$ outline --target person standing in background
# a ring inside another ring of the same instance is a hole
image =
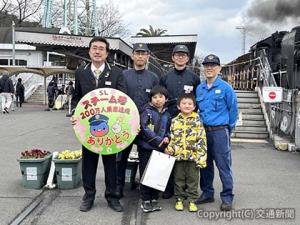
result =
[[[53,108],[55,101],[55,91],[56,93],[55,89],[56,91],[55,87],[55,83],[54,81],[50,81],[50,83],[49,83],[47,88],[48,102],[48,109],[47,109],[48,111]]]
[[[68,106],[68,113],[67,115],[68,117],[71,116],[71,106],[72,96],[74,95],[74,91],[73,82],[71,81],[69,81],[68,86],[67,86],[65,91],[67,96]]]
[[[8,115],[12,102],[12,96],[14,93],[14,88],[12,80],[9,78],[8,74],[9,73],[5,71],[1,73],[3,74],[3,75],[0,80],[0,93],[2,108],[2,112],[3,114],[7,113]]]
[[[22,79],[20,78],[19,77],[17,82],[16,89],[16,106],[18,107],[22,107],[22,103],[24,102],[25,90],[24,85],[22,83]]]

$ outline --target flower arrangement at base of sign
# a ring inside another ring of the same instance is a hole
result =
[[[56,160],[57,159],[63,160],[70,159],[68,160],[73,159],[78,159],[82,157],[82,151],[80,150],[70,151],[72,150],[65,150],[63,151],[58,153]]]

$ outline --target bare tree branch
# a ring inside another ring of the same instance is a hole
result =
[[[20,24],[26,20],[32,20],[32,19],[38,12],[39,14],[41,10],[41,6],[43,2],[43,0],[16,0],[12,1],[12,8],[11,13],[17,17],[17,19],[16,23],[19,24]]]
[[[8,10],[8,9],[11,5],[12,4],[8,1],[10,0],[1,0],[0,3],[0,12],[3,12]]]
[[[122,21],[122,17],[117,7],[115,7],[112,1],[107,2],[109,3],[104,4],[97,10],[96,15],[97,27],[101,36],[106,36],[108,37],[117,35],[122,37],[128,35],[129,31],[123,23]]]

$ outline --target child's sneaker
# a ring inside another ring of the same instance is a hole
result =
[[[189,212],[197,212],[198,209],[196,204],[193,202],[189,202]]]
[[[183,201],[180,199],[179,199],[176,201],[175,208],[177,211],[183,211],[184,207],[183,205]]]
[[[153,200],[151,201],[152,207],[152,211],[161,211],[162,209],[162,207],[160,206],[158,201],[157,200]]]
[[[143,210],[143,212],[152,212],[153,211],[153,207],[152,206],[151,201],[147,200],[149,201],[143,201],[141,205],[141,207]]]

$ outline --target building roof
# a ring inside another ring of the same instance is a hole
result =
[[[65,67],[44,67],[46,66],[40,67],[35,67],[13,66],[0,66],[0,75],[1,73],[1,72],[6,71],[10,74],[8,75],[13,75],[21,73],[34,73],[40,75],[44,77],[47,77],[51,75],[63,73],[74,74],[75,72],[74,70],[70,70]]]
[[[46,47],[50,45],[53,46],[69,47],[80,48],[85,48],[85,49],[89,47],[89,42],[93,37],[89,36],[85,36],[64,34],[59,34],[57,29],[32,28],[16,28],[15,35],[15,39],[16,43],[28,44],[41,47]],[[118,50],[130,56],[132,52],[132,47],[125,42],[119,38],[108,37],[106,38],[110,45],[110,49],[114,50]],[[0,43],[12,43],[12,33],[11,28],[0,28]]]
[[[158,44],[167,43],[193,43],[197,42],[197,34],[192,34],[188,35],[168,35],[152,37],[133,36],[131,38],[132,43],[145,43],[149,44],[160,43]]]
[[[28,51],[30,50],[35,51],[36,49],[36,47],[34,46],[29,45],[25,44],[16,44],[15,46],[15,50],[19,50]],[[0,43],[0,49],[3,50],[11,50],[13,49],[13,45],[11,44],[4,44]]]
[[[147,37],[135,36],[131,37],[131,41],[133,44],[136,43],[146,43],[153,54],[160,60],[163,60],[160,62],[171,62],[171,58],[173,49],[176,45],[180,44],[184,44],[185,45],[189,48],[190,54],[190,60],[192,60],[194,56],[197,42],[197,34],[190,34],[186,35],[167,35],[155,37]]]

